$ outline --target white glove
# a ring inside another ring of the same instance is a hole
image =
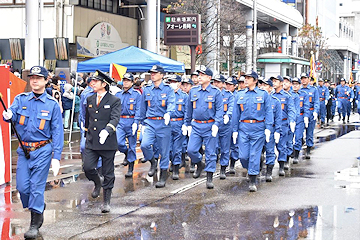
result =
[[[353,102],[353,98],[350,98],[350,102]]]
[[[188,129],[187,131],[188,128],[184,123],[181,128],[182,132],[182,133],[185,137],[187,134]]]
[[[217,136],[218,130],[219,129],[217,125],[213,124],[215,125],[212,125],[211,132],[212,130],[212,136],[215,137]]]
[[[271,131],[269,129],[265,129],[264,133],[265,131],[266,142],[269,142],[270,140]]]
[[[325,105],[329,104],[328,103],[328,100],[325,100]]]
[[[314,111],[313,114],[314,120],[317,120],[318,114],[318,113]]]
[[[339,106],[337,99],[336,101],[336,108],[338,108],[338,104]]]
[[[308,117],[304,117],[304,120],[305,128],[308,128],[309,122],[309,118]]]
[[[99,134],[99,139],[100,137],[99,142],[100,144],[104,144],[109,134],[109,132],[107,130],[103,129]]]
[[[82,122],[80,122],[80,127],[82,131],[85,131],[84,123]]]
[[[295,133],[293,132],[295,132],[296,122],[290,122],[290,128],[291,132]]]
[[[57,176],[59,172],[60,166],[60,160],[56,159],[52,159],[51,162],[51,166],[53,173],[54,176]]]
[[[356,104],[358,105],[358,100],[356,100]]]
[[[134,122],[132,125],[132,135],[135,135],[138,127],[137,123]]]
[[[227,124],[228,123],[230,119],[228,115],[224,115],[224,124]]]
[[[274,139],[276,144],[279,143],[280,137],[280,133],[276,132],[274,132]]]
[[[170,121],[170,114],[169,113],[165,113],[163,119],[164,117],[164,121],[165,125],[168,125]]]
[[[189,137],[190,137],[192,130],[192,126],[188,126],[187,129],[187,133]]]
[[[233,140],[233,144],[236,144],[238,136],[238,132],[233,132],[232,135]]]
[[[9,108],[6,112],[4,109],[3,114],[3,116],[5,120],[8,120],[12,118],[13,114],[11,110]]]

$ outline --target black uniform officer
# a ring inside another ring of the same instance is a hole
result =
[[[104,190],[104,204],[102,208],[102,212],[105,213],[110,211],[110,205],[111,192],[114,185],[115,176],[114,173],[114,157],[118,147],[116,135],[116,127],[120,119],[121,107],[120,99],[114,96],[108,92],[110,84],[113,82],[111,78],[99,70],[98,69],[95,73],[91,82],[91,86],[96,93],[87,98],[87,102],[85,120],[86,142],[84,154],[84,171],[87,178],[95,183],[95,187],[92,193],[92,197],[94,198],[98,197],[102,186]],[[96,169],[99,156],[102,157],[102,174],[104,179],[100,178],[98,171]]]

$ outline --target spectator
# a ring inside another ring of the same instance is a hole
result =
[[[70,84],[65,84],[64,88],[64,92],[62,96],[62,103],[64,114],[64,129],[68,129],[69,127],[69,122],[71,113],[72,105],[73,100],[75,96],[72,90],[72,85]]]
[[[79,94],[80,96],[80,92],[79,88],[76,88],[75,101],[74,113],[73,122],[73,129],[76,130],[80,130],[79,125],[79,119],[80,103],[80,99]],[[75,90],[75,88],[73,88],[73,93]]]
[[[63,109],[62,104],[61,95],[59,91],[55,90],[52,91],[52,96],[57,100],[60,106],[61,113],[63,113]]]

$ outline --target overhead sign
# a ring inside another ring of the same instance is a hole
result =
[[[201,44],[201,40],[200,36],[201,30],[201,18],[199,14],[166,14],[164,20],[164,39],[165,45],[191,45],[196,46]]]
[[[86,57],[95,57],[103,55],[129,46],[129,44],[123,43],[118,32],[113,25],[106,22],[102,22],[97,24],[93,27],[89,33],[87,38],[83,37],[77,37],[77,56]]]

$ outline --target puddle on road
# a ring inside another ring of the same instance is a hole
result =
[[[350,124],[346,124],[348,125],[340,125],[329,128],[326,128],[322,131],[331,131],[325,136],[321,136],[319,137],[317,138],[319,143],[321,143],[327,141],[335,140],[335,139],[344,135],[352,131],[360,129],[360,125],[356,124],[357,125]],[[321,135],[321,131],[320,134]]]
[[[248,212],[222,212],[215,203],[203,204],[179,206],[183,210],[177,210],[154,220],[145,225],[138,226],[132,230],[112,238],[106,239],[297,239],[301,238],[314,239],[314,234],[318,216],[318,206],[287,211],[283,211],[273,214],[267,214],[263,212],[250,211]]]

